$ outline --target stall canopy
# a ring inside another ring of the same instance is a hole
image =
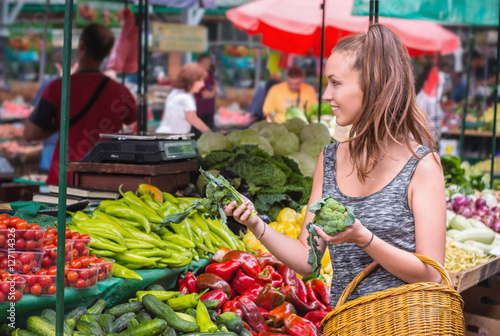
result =
[[[321,52],[321,41],[322,11],[320,6],[323,0],[258,0],[229,10],[225,13],[237,28],[245,30],[249,34],[262,34],[262,45],[284,52],[307,55],[312,49],[313,55],[319,56]],[[391,18],[380,18],[379,22],[387,26],[400,36],[407,47],[411,56],[436,53],[447,54],[452,52],[459,47],[459,38],[455,35],[437,24],[432,22]],[[369,21],[367,16],[355,16],[351,15],[353,0],[338,1],[329,0],[325,2],[325,35],[324,56],[328,56],[340,38],[359,32],[363,32],[368,29]]]
[[[200,6],[201,7],[205,8],[212,9],[216,8],[216,1],[214,0],[149,0],[149,4],[154,5],[161,5],[170,7],[185,8],[192,8]]]
[[[499,19],[499,0],[449,0],[445,1],[415,0],[410,1],[404,0],[379,0],[379,15],[384,16],[411,19],[430,20],[458,24],[466,24],[484,26],[494,26],[498,25]],[[354,0],[354,4],[352,11],[352,15],[368,15],[370,0]]]

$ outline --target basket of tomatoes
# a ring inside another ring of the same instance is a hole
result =
[[[10,216],[4,213],[0,215],[0,249],[22,251],[38,251],[42,249],[46,229],[40,227],[37,223],[30,224],[26,221],[16,216]]]
[[[91,260],[97,260],[97,256],[93,255],[91,256],[83,256],[73,259],[65,268],[65,285],[75,288],[86,288],[95,286],[97,284],[99,271],[99,267],[91,265]]]
[[[0,303],[5,302],[18,302],[21,300],[23,293],[25,284],[25,280],[18,274],[14,274],[3,269],[0,273]]]
[[[24,294],[31,294],[37,296],[47,296],[56,294],[56,287],[57,267],[52,267],[48,269],[41,269],[36,272],[32,273],[23,274],[22,276],[26,282],[24,289]]]

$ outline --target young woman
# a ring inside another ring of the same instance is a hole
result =
[[[160,133],[164,133],[185,134],[190,132],[192,126],[202,132],[210,131],[209,127],[197,116],[196,109],[196,104],[194,94],[200,91],[204,84],[204,80],[207,75],[206,71],[202,67],[196,63],[189,63],[182,67],[178,75],[174,84],[174,88],[169,94],[165,104],[165,108],[160,125],[155,132]]]
[[[441,282],[438,272],[415,257],[413,252],[427,256],[443,264],[445,252],[445,215],[446,209],[443,173],[430,131],[424,115],[418,108],[415,100],[414,83],[409,57],[399,38],[389,28],[376,24],[371,26],[366,34],[347,37],[336,45],[326,65],[327,87],[322,98],[329,102],[340,126],[352,125],[349,141],[327,145],[317,162],[309,205],[321,198],[330,196],[342,204],[353,206],[356,222],[345,231],[330,237],[318,228],[320,249],[330,248],[333,270],[331,297],[332,307],[336,304],[343,290],[362,269],[375,260],[381,265],[355,288],[348,300],[386,289],[416,282]],[[299,239],[287,237],[269,227],[257,217],[247,220],[254,205],[248,202],[237,208],[233,202],[225,208],[226,215],[232,215],[254,233],[272,254],[302,275],[311,274],[311,266],[307,263],[309,246],[306,241],[308,233],[304,226],[314,218],[308,210]]]

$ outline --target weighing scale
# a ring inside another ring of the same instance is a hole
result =
[[[141,133],[100,134],[101,139],[87,154],[81,162],[110,163],[143,164],[154,164],[191,159],[199,157],[199,151],[196,144],[196,141],[191,139],[194,134],[166,134],[142,132]]]

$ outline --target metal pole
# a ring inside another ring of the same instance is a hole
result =
[[[138,38],[138,60],[137,83],[137,104],[138,110],[137,108],[138,113],[137,120],[137,133],[139,134],[143,128],[142,124],[143,120],[142,113],[142,108],[143,94],[142,90],[143,86],[142,81],[143,81],[142,74],[143,74],[142,69],[142,58],[143,54],[142,51],[143,17],[143,0],[139,0],[138,13],[138,23],[137,21],[139,35]]]
[[[500,69],[500,13],[499,15],[499,25],[497,28],[498,35],[497,40],[497,71],[495,71],[495,80],[494,93],[495,99],[494,108],[493,131],[492,141],[491,156],[491,162],[490,183],[490,188],[493,189],[494,175],[494,165],[496,150],[496,131],[497,113],[498,95],[499,73],[498,69]]]
[[[466,67],[466,83],[464,103],[462,118],[462,123],[460,139],[460,157],[463,161],[464,151],[464,142],[465,134],[464,136],[467,110],[470,81],[471,63],[472,54],[474,47],[475,40],[474,33],[474,26],[471,26],[471,34],[469,47],[468,54],[468,59]]]
[[[145,41],[143,46],[144,56],[144,64],[142,69],[143,73],[143,98],[142,102],[143,104],[142,108],[143,112],[142,119],[143,117],[142,123],[142,127],[141,131],[147,132],[147,119],[148,99],[147,95],[148,89],[148,55],[149,49],[148,51],[149,45],[149,0],[146,0],[145,6],[144,27],[144,37]]]
[[[369,9],[369,25],[372,25],[373,23],[373,18],[374,4],[374,0],[370,0]]]
[[[323,3],[321,4],[322,14],[322,24],[321,37],[320,58],[320,69],[319,82],[318,103],[318,124],[320,121],[321,115],[322,93],[323,71],[324,48],[325,32],[325,1],[327,0],[323,0]],[[304,112],[307,113],[307,111]]]
[[[377,24],[379,20],[379,0],[375,0],[375,4],[374,17],[374,23]]]
[[[60,130],[60,150],[59,175],[58,223],[57,232],[58,232],[57,245],[61,247],[65,245],[66,213],[67,179],[68,143],[69,121],[70,93],[70,86],[72,46],[73,1],[74,0],[65,0],[65,7],[64,33],[63,48],[63,63],[61,111]],[[56,305],[56,335],[63,335],[64,327],[64,281],[65,273],[64,271],[65,253],[63,248],[59,248],[57,252]]]

